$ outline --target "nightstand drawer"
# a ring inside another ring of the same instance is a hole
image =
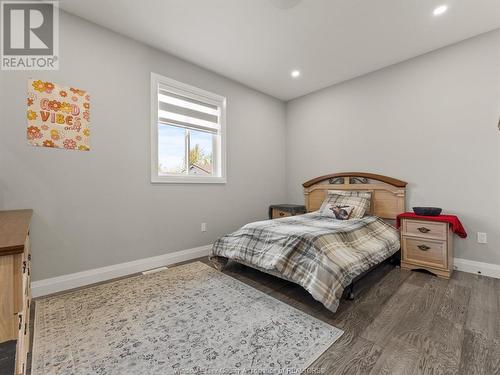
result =
[[[273,219],[286,217],[304,214],[306,213],[306,209],[304,205],[290,204],[274,204],[269,206],[269,210],[268,213],[269,219]]]
[[[403,236],[402,239],[402,253],[403,261],[407,261],[412,263],[442,268],[447,268],[447,245],[446,241],[431,240],[414,238]]]
[[[277,209],[273,209],[272,212],[272,218],[274,219],[282,217],[285,217],[292,216],[292,213],[284,211]]]
[[[424,238],[438,239],[445,240],[447,237],[447,230],[448,226],[447,223],[433,222],[429,221],[413,220],[404,219],[402,227],[402,233],[406,235]]]

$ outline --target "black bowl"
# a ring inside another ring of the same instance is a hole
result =
[[[437,216],[441,214],[442,210],[442,208],[434,207],[413,207],[413,210],[415,214],[422,216]]]

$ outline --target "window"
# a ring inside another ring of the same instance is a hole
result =
[[[152,73],[151,82],[152,91],[151,138],[152,143],[151,168],[151,181],[157,183],[226,183],[225,164],[225,120],[226,98]]]

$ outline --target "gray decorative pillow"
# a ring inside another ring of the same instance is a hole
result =
[[[356,196],[371,199],[372,194],[371,191],[361,190],[328,190],[328,194],[334,194],[348,196]]]
[[[368,210],[370,202],[369,199],[363,197],[343,195],[333,194],[328,194],[320,209],[320,213],[324,215],[329,215],[327,207],[328,203],[333,206],[345,206],[354,207],[348,219],[355,219],[362,218]]]
[[[355,196],[364,198],[368,199],[368,206],[365,213],[366,214],[370,212],[372,193],[371,191],[363,190],[328,190],[328,194],[334,194],[348,196]]]
[[[328,204],[327,203],[325,212],[325,216],[331,216],[338,220],[348,220],[354,208],[355,207],[349,206],[344,206]]]

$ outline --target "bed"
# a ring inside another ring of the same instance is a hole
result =
[[[396,254],[400,248],[399,233],[391,224],[398,214],[405,211],[406,182],[386,176],[357,172],[331,174],[312,179],[303,184],[306,209],[308,214],[249,223],[235,232],[222,237],[215,242],[209,257],[219,269],[223,269],[229,259],[301,285],[317,300],[334,313],[346,288],[352,288],[353,283],[373,268]],[[319,208],[331,190],[355,192],[368,192],[372,195],[369,208],[363,217],[350,220],[337,220],[319,213]]]

